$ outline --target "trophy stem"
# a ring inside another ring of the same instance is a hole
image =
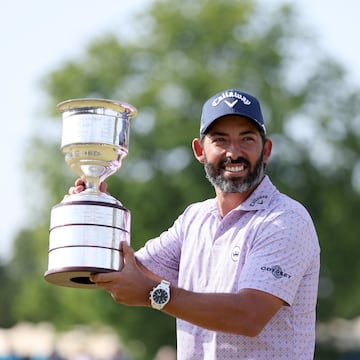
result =
[[[85,191],[93,193],[100,193],[100,179],[97,177],[86,177],[85,180],[86,189]]]

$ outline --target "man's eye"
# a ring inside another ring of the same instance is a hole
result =
[[[225,142],[227,140],[225,138],[221,137],[216,137],[218,138],[214,138],[213,141],[217,143],[221,142]]]
[[[244,141],[248,142],[253,141],[254,141],[254,138],[252,137],[244,137],[243,140]]]

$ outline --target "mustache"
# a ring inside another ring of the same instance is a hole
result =
[[[224,164],[222,165],[235,164],[244,164],[249,167],[250,167],[250,164],[248,160],[243,157],[239,157],[236,159],[232,159],[229,157],[225,158],[222,163]]]

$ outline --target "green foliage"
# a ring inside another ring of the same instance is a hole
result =
[[[12,278],[11,274],[8,270],[7,266],[4,265],[0,265],[0,283],[2,284],[2,288],[0,294],[0,302],[2,309],[10,309],[12,302],[16,295],[16,283],[14,283],[14,279]],[[14,318],[10,311],[2,311],[1,314],[0,327],[5,328],[9,327],[14,323]]]
[[[321,319],[336,316],[353,316],[359,312],[360,301],[359,272],[357,268],[358,238],[360,224],[357,220],[360,184],[353,169],[359,168],[359,92],[346,83],[344,70],[332,60],[320,56],[315,42],[307,38],[305,30],[296,27],[296,15],[290,6],[284,6],[269,14],[269,9],[260,9],[255,1],[246,0],[200,1],[185,0],[178,2],[165,0],[153,2],[147,12],[136,18],[139,35],[131,40],[121,38],[121,33],[107,36],[89,45],[82,57],[65,63],[45,77],[43,85],[54,121],[44,125],[50,134],[59,128],[60,116],[54,112],[56,103],[73,98],[96,97],[122,100],[135,105],[139,110],[139,116],[132,122],[130,151],[120,170],[108,180],[110,192],[132,212],[132,245],[136,249],[168,227],[189,203],[213,196],[213,190],[206,180],[202,166],[192,159],[191,140],[198,135],[201,104],[212,94],[228,87],[241,88],[257,95],[262,102],[269,133],[274,142],[274,152],[268,171],[278,188],[301,201],[310,211],[316,223],[322,248],[322,268],[318,312]],[[13,297],[15,285],[17,292],[4,324],[23,319],[34,321],[49,320],[62,329],[78,323],[103,322],[114,326],[126,341],[141,339],[147,349],[139,358],[150,358],[161,344],[174,344],[174,319],[148,309],[128,308],[117,305],[104,292],[61,288],[46,283],[42,278],[47,262],[48,216],[50,207],[60,201],[76,177],[66,166],[59,149],[60,131],[55,138],[46,136],[46,131],[35,134],[26,156],[27,177],[35,177],[39,187],[30,190],[43,199],[41,208],[34,215],[36,227],[18,233],[11,266],[0,269],[0,275]],[[9,304],[7,297],[0,296],[2,306]],[[312,55],[300,57],[306,51]]]

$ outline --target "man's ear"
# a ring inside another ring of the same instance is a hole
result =
[[[205,157],[203,149],[203,147],[199,138],[195,138],[192,142],[192,147],[195,158],[201,163],[204,164],[205,162]]]
[[[263,160],[265,164],[268,162],[271,155],[272,149],[272,141],[268,138],[267,138],[264,145],[263,154]]]

